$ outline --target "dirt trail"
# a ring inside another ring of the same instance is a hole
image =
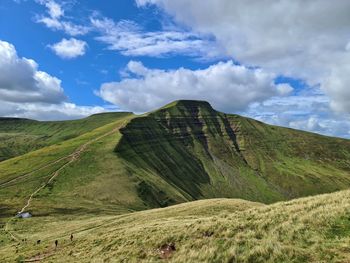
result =
[[[56,160],[46,164],[30,172],[16,177],[8,181],[4,182],[0,184],[0,188],[2,188],[10,184],[22,179],[30,176],[36,172],[37,172],[43,169],[47,168],[64,160],[69,158],[71,154],[70,155],[62,157]]]
[[[89,145],[99,140],[116,132],[125,125],[126,121],[125,121],[117,127],[108,132],[101,135],[79,146],[74,152],[55,161],[47,164],[43,166],[39,169],[37,169],[25,175],[16,178],[1,185],[0,187],[4,185],[14,181],[16,179],[20,179],[24,176],[28,176],[39,170],[52,165],[58,163],[63,160],[67,159],[68,161],[61,166],[51,174],[49,180],[42,185],[38,188],[30,195],[25,204],[18,213],[23,213],[30,206],[31,202],[36,194],[37,194],[55,179],[63,169],[80,158],[81,153],[83,153]],[[14,241],[20,242],[20,239],[13,234],[9,229],[9,226],[12,220],[13,220],[17,217],[15,216],[9,219],[6,223],[4,227],[4,231],[8,233]]]
[[[22,262],[36,262],[41,261],[45,259],[54,255],[56,253],[52,252],[47,252],[47,253],[35,256],[29,259],[26,259]]]

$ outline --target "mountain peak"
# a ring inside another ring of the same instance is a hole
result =
[[[168,109],[172,108],[188,110],[193,109],[199,109],[209,111],[215,111],[209,102],[200,100],[176,100],[162,107],[160,110]]]

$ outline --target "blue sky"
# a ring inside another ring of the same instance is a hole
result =
[[[183,0],[127,0],[109,1],[2,0],[0,6],[0,71],[0,80],[0,115],[43,119],[72,119],[103,111],[116,110],[129,110],[140,113],[154,109],[176,99],[207,99],[216,109],[249,116],[269,123],[331,135],[349,137],[350,121],[349,62],[350,55],[349,20],[346,11],[350,5],[339,0],[330,5],[327,1],[319,0],[317,5],[300,1],[253,1],[249,6],[242,0],[194,0],[190,2]],[[292,10],[282,18],[278,10]]]
[[[45,14],[48,9],[44,6],[39,4],[34,1],[25,1],[17,2],[10,0],[5,0],[1,7],[0,26],[0,38],[13,44],[16,48],[19,55],[25,57],[32,58],[39,63],[40,69],[60,78],[63,82],[65,92],[71,100],[78,104],[85,105],[105,105],[104,101],[99,97],[94,95],[93,90],[98,88],[101,83],[119,79],[118,71],[124,68],[130,58],[119,54],[118,52],[109,51],[106,46],[94,40],[94,34],[88,34],[84,36],[79,36],[78,38],[88,42],[88,47],[85,55],[76,59],[65,60],[54,54],[47,46],[50,44],[58,42],[63,38],[71,38],[66,33],[59,30],[53,31],[39,23],[35,23],[35,17],[40,14]],[[137,8],[134,1],[122,0],[120,1],[89,1],[84,1],[82,8],[76,11],[77,4],[69,4],[66,11],[67,15],[77,17],[78,22],[84,22],[92,12],[97,11],[115,20],[131,19],[143,24],[153,29],[159,27],[159,22],[155,19],[147,19],[147,16],[152,18],[151,12]],[[143,58],[149,65],[179,67],[182,62],[176,58],[165,61],[161,59]]]

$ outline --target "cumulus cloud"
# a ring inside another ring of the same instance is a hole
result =
[[[105,108],[100,106],[79,106],[73,103],[63,102],[59,104],[37,103],[21,103],[1,102],[0,109],[0,116],[15,117],[26,118],[38,120],[64,120],[77,119],[85,117],[94,114],[109,111]],[[117,108],[112,108],[111,110],[115,111]]]
[[[108,45],[108,49],[117,51],[126,56],[148,56],[159,57],[176,54],[180,54],[195,57],[210,59],[221,56],[218,45],[217,45],[211,40],[202,35],[176,30],[171,30],[144,32],[142,28],[133,21],[123,20],[116,22],[111,19],[104,17],[99,18],[95,17],[91,17],[91,27],[99,33],[99,35],[96,39]]]
[[[72,103],[69,103],[67,98],[61,85],[61,80],[43,71],[38,70],[38,65],[34,60],[21,57],[19,57],[14,46],[7,42],[0,40],[0,116],[19,117],[24,117],[45,120],[70,119],[77,118],[93,114],[99,112],[105,111],[104,107],[82,106],[78,106]]]
[[[84,55],[86,51],[87,45],[88,44],[84,41],[73,38],[67,39],[63,38],[61,41],[55,44],[49,46],[54,52],[54,53],[60,57],[65,59],[69,59],[76,58],[76,57]]]
[[[274,75],[270,74],[259,69],[250,69],[240,65],[236,65],[231,61],[217,63],[205,69],[193,70],[182,68],[175,70],[170,70],[150,69],[146,67],[140,62],[134,61],[130,61],[127,66],[126,71],[130,76],[118,82],[111,82],[102,84],[97,94],[105,100],[115,104],[124,109],[132,110],[138,112],[143,112],[151,110],[161,106],[173,100],[180,99],[192,99],[207,100],[217,109],[231,112],[244,109],[252,102],[261,101],[275,95],[284,95],[293,89],[285,84],[281,84],[282,86],[274,84]]]
[[[34,60],[18,57],[15,47],[11,44],[4,41],[0,41],[0,100],[15,102],[39,102],[60,103],[66,99],[61,84],[61,80],[48,74],[48,73],[38,70],[38,65]]]
[[[298,129],[305,130],[322,134],[347,138],[350,138],[350,117],[346,114],[334,113],[330,108],[329,99],[320,88],[307,88],[307,89],[286,97],[273,97],[262,102],[251,104],[242,114],[267,123]]]
[[[323,84],[326,92],[330,95],[331,99],[331,104],[332,108],[338,111],[346,112],[350,112],[350,63],[349,65],[350,60],[346,60],[348,61],[343,61],[343,63],[339,65],[332,68],[331,73],[326,79]],[[344,59],[348,59],[347,57]]]
[[[253,0],[248,3],[243,0],[220,0],[216,1],[206,0],[135,0],[138,6],[156,5],[175,18],[175,20],[192,28],[196,32],[208,34],[212,34],[221,45],[225,48],[226,54],[246,65],[258,66],[275,73],[305,79],[310,85],[321,84],[322,88],[332,99],[332,107],[337,110],[341,109],[350,112],[350,94],[348,90],[350,83],[348,78],[349,72],[348,64],[350,60],[349,43],[350,30],[349,1],[338,1],[318,0],[312,1],[296,0],[292,1],[288,0],[277,1],[273,0]]]
[[[76,24],[72,22],[65,19],[65,12],[62,5],[58,3],[53,0],[36,0],[37,3],[44,5],[47,9],[47,15],[36,15],[36,22],[44,24],[47,27],[53,30],[59,30],[63,31],[67,34],[72,36],[83,35],[90,31],[90,27],[83,25]]]

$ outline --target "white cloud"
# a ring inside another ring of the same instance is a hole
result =
[[[91,17],[91,27],[101,35],[95,38],[108,45],[108,49],[118,51],[122,54],[128,56],[151,56],[158,57],[175,54],[180,54],[195,57],[205,57],[209,59],[220,56],[219,47],[212,41],[206,38],[202,35],[186,32],[173,30],[167,31],[159,31],[145,32],[134,22],[126,20],[122,20],[116,23],[112,19]]]
[[[84,35],[90,31],[90,27],[83,25],[79,25],[74,23],[70,21],[65,20],[64,14],[64,10],[61,4],[59,4],[53,0],[36,0],[37,3],[44,5],[47,9],[48,16],[40,15],[36,16],[36,22],[44,24],[47,27],[53,30],[60,30],[71,36]]]
[[[1,100],[0,109],[0,116],[13,117],[26,118],[38,120],[64,120],[77,119],[89,116],[93,114],[104,112],[108,111],[105,107],[97,106],[79,106],[73,103],[63,102],[58,104],[38,103],[20,103],[2,102]],[[116,107],[109,110],[110,111],[115,111]]]
[[[105,111],[105,107],[82,106],[78,106],[72,103],[67,102],[67,98],[61,85],[61,80],[43,71],[38,70],[38,65],[33,59],[22,58],[18,56],[15,48],[12,44],[0,40],[0,116],[19,117],[24,117],[45,120],[70,119],[82,117],[96,113]]]
[[[175,70],[167,70],[151,69],[147,68],[140,62],[130,61],[126,70],[130,76],[118,82],[103,83],[97,94],[105,100],[115,104],[122,108],[138,112],[143,112],[151,110],[161,106],[173,100],[180,99],[192,99],[207,100],[217,109],[229,112],[246,108],[251,102],[262,101],[275,95],[281,95],[280,92],[286,94],[287,84],[282,87],[274,84],[274,75],[265,72],[259,69],[250,69],[243,66],[236,65],[231,61],[218,63],[205,69],[193,70],[182,68]],[[289,87],[289,91],[293,90]]]
[[[110,50],[117,51],[126,56],[145,56],[162,57],[177,54],[189,56],[204,60],[210,60],[214,58],[222,58],[223,51],[214,41],[203,34],[197,34],[186,32],[179,28],[173,27],[167,30],[151,31],[146,31],[133,21],[127,20],[121,20],[117,22],[111,19],[102,16],[94,11],[90,17],[90,23],[85,25],[74,23],[72,17],[65,16],[64,3],[58,3],[53,0],[36,0],[36,2],[47,7],[47,15],[37,15],[35,19],[37,23],[41,23],[52,30],[60,30],[71,36],[86,35],[89,31],[98,35],[94,38],[107,45]]]
[[[348,42],[345,48],[345,50],[349,52],[350,50],[350,42]]]
[[[326,79],[323,83],[326,92],[330,95],[331,99],[331,104],[332,108],[338,111],[350,112],[350,60],[345,61],[345,59],[349,58],[344,58],[344,61],[339,65],[332,68],[331,74]]]
[[[0,100],[15,102],[41,102],[60,103],[66,99],[61,84],[61,80],[48,74],[48,73],[38,70],[38,65],[34,60],[18,57],[17,53],[14,46],[7,42],[0,40]]]
[[[293,89],[289,84],[283,83],[282,84],[278,84],[277,87],[277,89],[280,95],[284,96],[290,94],[293,90]]]
[[[212,34],[216,39],[226,50],[225,54],[233,57],[240,62],[246,65],[260,66],[268,71],[293,77],[305,79],[310,85],[321,84],[323,90],[331,96],[333,108],[350,112],[350,94],[349,89],[350,83],[348,78],[350,55],[349,49],[350,33],[350,1],[341,1],[317,0],[313,1],[297,0],[253,0],[248,2],[243,0],[194,0],[190,1],[184,0],[135,0],[139,6],[155,4],[175,18],[175,20],[192,28],[194,32]]]
[[[285,97],[273,97],[261,103],[254,103],[249,106],[247,110],[240,113],[242,114],[267,123],[284,126],[297,129],[305,130],[322,134],[341,137],[350,138],[350,117],[345,114],[333,113],[329,107],[329,99],[320,89],[315,87],[306,89],[298,94]]]
[[[46,0],[38,0],[39,3],[43,5],[45,5],[48,10],[49,16],[55,19],[57,19],[64,15],[64,11],[61,6],[54,1]]]
[[[84,41],[79,40],[74,38],[67,39],[63,38],[61,41],[53,45],[48,46],[55,52],[55,54],[62,58],[67,59],[76,58],[76,57],[84,55],[86,51],[87,45],[88,44]]]

